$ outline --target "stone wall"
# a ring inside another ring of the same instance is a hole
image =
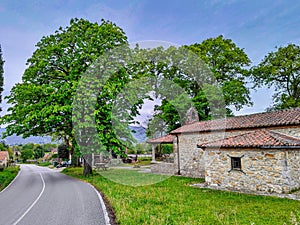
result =
[[[236,149],[229,149],[225,150],[213,149],[206,149],[204,158],[210,158],[210,162],[206,164],[205,178],[208,185],[215,186],[219,186],[223,188],[246,191],[258,191],[267,192],[286,193],[295,189],[300,188],[300,151],[296,150],[278,149],[279,150],[243,149],[244,150]],[[242,167],[242,171],[236,170],[231,170],[231,157],[241,157]]]
[[[180,170],[180,174],[184,176],[193,177],[205,177],[205,169],[207,162],[208,164],[209,159],[203,156],[203,149],[197,148],[197,144],[205,143],[229,137],[234,136],[253,131],[253,129],[245,129],[243,130],[219,131],[214,132],[192,133],[185,133],[178,136],[179,140],[179,154],[180,158],[179,164]],[[290,128],[282,127],[279,128],[269,128],[271,130],[291,136],[295,137],[300,138],[300,127],[288,127]],[[177,149],[177,145],[174,149],[174,153],[175,157],[174,163],[178,169]],[[174,140],[177,138],[175,136]]]
[[[280,128],[270,129],[276,132],[278,132],[286,135],[291,136],[298,138],[300,138],[300,127],[292,127],[288,128]]]
[[[174,163],[169,163],[160,165],[156,164],[151,166],[151,170],[155,173],[174,174],[178,174],[179,169],[181,175],[189,177],[198,177],[204,178],[206,174],[204,169],[212,163],[214,159],[214,155],[210,155],[199,148],[197,148],[197,144],[200,144],[205,142],[209,142],[217,140],[228,137],[239,135],[254,130],[252,129],[244,130],[220,131],[214,132],[192,133],[182,134],[178,136],[179,140],[178,139],[179,155],[180,155],[179,162],[179,167],[178,165],[177,138],[178,137],[174,136],[173,148],[174,152]],[[269,130],[271,130],[282,133],[288,135],[300,138],[300,127],[294,127],[286,128],[280,127],[282,128],[273,128]],[[297,165],[291,160],[290,164],[295,168],[290,173],[290,177],[298,177],[299,181],[299,173],[297,176],[296,172]],[[294,183],[295,179],[291,178]],[[224,171],[223,169],[220,171]]]
[[[193,177],[201,177],[201,178],[205,176],[205,159],[202,157],[204,152],[203,150],[197,147],[197,144],[214,141],[215,140],[222,139],[228,136],[233,135],[232,132],[221,132],[210,132],[181,134],[179,137],[179,145],[180,167],[180,174],[184,176]],[[235,132],[235,135],[237,135],[241,132]]]
[[[161,174],[176,175],[176,164],[174,163],[158,162],[156,163],[151,165],[151,172],[154,173]]]

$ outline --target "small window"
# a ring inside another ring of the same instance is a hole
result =
[[[242,170],[241,165],[241,157],[231,157],[231,169],[234,170]]]

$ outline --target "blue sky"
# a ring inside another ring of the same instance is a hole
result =
[[[30,58],[35,48],[35,44],[44,36],[54,33],[60,26],[64,27],[68,25],[71,18],[84,18],[94,22],[99,22],[102,18],[114,22],[124,30],[130,42],[134,42],[146,40],[158,40],[170,42],[178,45],[199,43],[208,38],[222,34],[225,38],[232,39],[239,47],[243,48],[251,60],[253,65],[259,63],[268,52],[275,51],[275,46],[284,46],[290,43],[300,44],[300,1],[282,0],[255,0],[251,1],[245,0],[171,0],[149,0],[123,0],[70,0],[66,1],[54,0],[0,0],[0,43],[2,47],[3,57],[6,62],[4,67],[5,91],[3,95],[7,95],[14,84],[21,81],[21,77],[26,67],[26,60]],[[271,103],[272,90],[266,89],[262,89],[252,92],[253,108],[245,108],[235,114],[246,114],[264,111]]]

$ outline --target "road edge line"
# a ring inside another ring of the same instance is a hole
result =
[[[45,182],[43,177],[41,173],[39,173],[39,174],[41,178],[43,183],[43,187],[42,190],[39,195],[36,199],[30,206],[14,224],[13,222],[13,225],[17,225],[28,213],[35,205],[41,197],[45,189]]]
[[[8,186],[3,189],[0,193],[1,195],[2,193],[3,192],[11,186],[19,176],[20,175],[22,170],[20,165],[20,170],[17,175],[8,185]]]
[[[101,206],[101,207],[103,211],[105,221],[106,225],[111,225],[106,206],[101,195],[97,189],[92,185],[90,183],[86,183],[92,187],[98,196]]]

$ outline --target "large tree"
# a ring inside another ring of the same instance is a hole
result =
[[[293,44],[289,44],[288,46],[282,47],[277,48],[277,51],[268,53],[262,61],[258,65],[251,68],[251,70],[256,87],[260,87],[264,85],[275,88],[275,93],[273,96],[273,106],[269,106],[269,110],[283,109],[290,108],[300,107],[300,46]]]
[[[83,19],[72,19],[69,26],[65,28],[59,28],[54,34],[42,38],[36,45],[37,49],[32,56],[27,62],[28,67],[25,71],[22,77],[22,82],[17,84],[12,88],[11,93],[7,98],[12,107],[8,109],[9,114],[5,115],[2,119],[2,123],[7,124],[6,136],[14,134],[21,135],[25,137],[32,135],[50,135],[60,137],[73,153],[76,143],[74,136],[72,118],[72,108],[73,98],[79,81],[82,75],[95,60],[105,52],[110,50],[117,46],[122,45],[127,43],[127,39],[122,29],[110,22],[102,20],[101,24],[93,23]]]
[[[223,38],[223,36],[219,36],[215,38],[209,38],[200,43],[193,44],[189,46],[183,46],[194,53],[194,57],[198,57],[204,63],[203,68],[208,68],[212,74],[211,79],[216,81],[217,83],[204,91],[205,81],[196,82],[191,79],[187,79],[187,77],[175,70],[169,70],[167,77],[171,74],[171,79],[186,91],[191,97],[194,107],[198,110],[200,120],[207,120],[212,118],[212,103],[214,98],[218,97],[222,97],[227,111],[226,115],[233,115],[229,107],[233,106],[236,110],[240,110],[244,106],[251,106],[250,92],[246,85],[246,81],[248,74],[247,66],[249,66],[251,62],[244,50],[238,47],[232,40]],[[162,106],[156,106],[157,116],[166,122],[167,126],[166,133],[182,125],[182,121],[179,121],[180,116],[178,115],[177,110],[171,102],[166,99],[162,99]],[[218,87],[222,92],[222,96],[218,96],[214,92],[214,88]]]
[[[2,57],[2,53],[1,44],[0,47],[0,103],[2,102],[2,98],[3,86],[3,82],[4,78],[3,77],[4,71],[3,67],[4,65],[4,61]],[[2,109],[3,108],[0,108],[0,112]]]

